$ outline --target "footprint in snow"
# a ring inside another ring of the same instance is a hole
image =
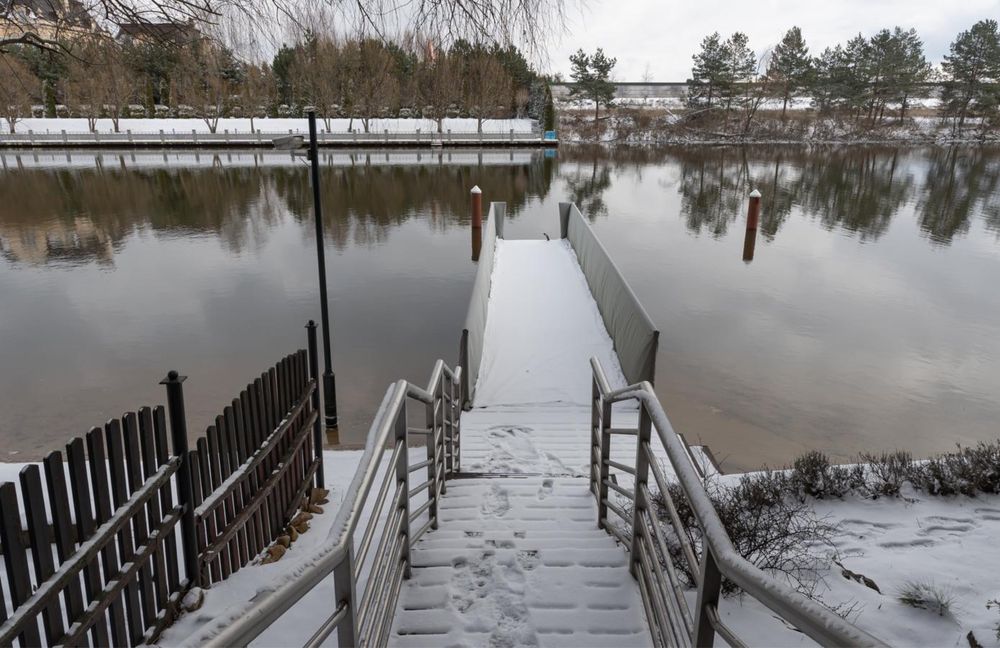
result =
[[[503,517],[509,511],[510,507],[509,499],[506,489],[494,484],[487,491],[484,496],[484,500],[481,506],[481,511],[484,516]]]
[[[552,479],[544,479],[542,484],[538,491],[537,496],[538,500],[543,500],[549,495],[553,492],[553,483]]]

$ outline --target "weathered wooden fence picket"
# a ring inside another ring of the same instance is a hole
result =
[[[288,355],[249,384],[188,451],[181,376],[172,371],[164,381],[169,406],[144,407],[114,419],[67,444],[65,462],[62,451],[50,452],[41,463],[24,466],[17,483],[0,483],[0,571],[0,646],[78,645],[131,646],[152,642],[175,617],[185,593],[193,586],[210,586],[249,564],[284,532],[293,516],[308,499],[313,485],[322,486],[322,433],[318,417],[320,402],[316,385],[315,324],[309,322],[309,349]]]

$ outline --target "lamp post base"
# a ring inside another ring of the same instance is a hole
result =
[[[335,377],[332,371],[328,371],[322,376],[324,401],[324,423],[327,428],[336,428],[338,425],[338,420],[336,400],[336,396]]]

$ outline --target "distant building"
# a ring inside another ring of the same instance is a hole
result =
[[[164,22],[143,22],[123,23],[119,25],[119,29],[116,39],[121,43],[152,42],[175,44],[184,44],[199,40],[203,36],[193,20],[184,23]]]
[[[67,40],[84,33],[91,33],[98,30],[98,26],[84,4],[79,0],[0,0],[0,7],[6,7],[7,11],[5,19],[0,22],[0,37],[15,38],[27,33],[31,33],[44,40]]]

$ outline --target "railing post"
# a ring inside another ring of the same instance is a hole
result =
[[[338,646],[349,647],[359,646],[356,623],[357,602],[356,597],[356,582],[354,576],[355,553],[353,539],[347,543],[348,557],[333,569],[335,597],[338,607],[340,602],[346,603],[346,614],[337,626],[338,636]]]
[[[641,404],[636,446],[634,498],[630,558],[631,562],[630,570],[635,578],[640,578],[639,572],[641,568],[639,527],[643,523],[642,516],[648,505],[645,498],[644,493],[648,483],[649,458],[646,449],[650,443],[652,426],[650,417],[644,404]]]
[[[167,393],[167,404],[174,455],[180,459],[176,477],[179,502],[183,508],[182,516],[180,522],[182,553],[189,586],[201,586],[201,575],[198,567],[199,559],[196,537],[194,514],[194,500],[191,476],[191,468],[182,385],[187,376],[180,376],[176,370],[171,370],[160,384],[165,385]]]
[[[722,577],[710,548],[707,542],[703,542],[703,552],[701,564],[701,585],[698,592],[696,614],[694,626],[695,634],[693,645],[702,648],[708,648],[714,645],[715,631],[708,613],[709,608],[717,608],[720,595]]]
[[[311,399],[313,408],[317,415],[313,427],[315,457],[319,460],[316,473],[316,485],[320,488],[325,488],[325,481],[323,457],[323,442],[320,400],[320,383],[318,367],[318,360],[317,325],[313,320],[309,320],[307,327],[309,366],[310,377],[315,384]]]
[[[591,449],[589,458],[590,468],[589,474],[590,484],[590,491],[595,497],[599,497],[599,483],[600,467],[595,459],[595,454],[600,458],[600,411],[598,406],[599,398],[599,391],[597,383],[596,376],[592,376],[591,422]],[[600,523],[600,517],[597,522]]]
[[[463,381],[465,373],[464,365],[455,369],[459,373],[456,380],[451,381],[451,392],[452,396],[451,409],[451,418],[452,422],[451,429],[451,474],[460,472],[461,434],[461,419],[463,395]]]
[[[400,506],[403,510],[400,533],[403,534],[401,559],[405,561],[404,578],[409,579],[411,575],[410,546],[410,494],[407,428],[407,414],[405,400],[397,416],[395,427],[395,445],[402,443],[397,459],[396,468],[397,486],[403,489],[403,496]]]
[[[438,459],[437,452],[438,418],[436,406],[441,398],[440,386],[442,381],[439,377],[438,383],[432,388],[431,397],[431,403],[425,405],[426,417],[426,425],[428,432],[426,450],[427,458],[430,462],[427,469],[427,476],[430,483],[428,490],[428,497],[431,502],[428,512],[429,516],[432,521],[432,529],[438,529],[437,514],[438,505],[437,500],[437,473]],[[439,404],[443,412],[443,401]]]
[[[608,482],[610,478],[610,466],[611,436],[609,431],[611,426],[611,404],[606,402],[602,398],[600,402],[600,420],[599,424],[600,444],[600,464],[598,470],[598,527],[605,530],[607,526],[605,522],[608,516],[608,509],[607,505],[609,493]]]
[[[463,329],[460,342],[459,365],[463,370],[461,380],[461,406],[466,411],[471,410],[471,395],[469,385],[469,356],[468,343],[469,333],[468,329]],[[454,462],[455,469],[457,470],[457,462]]]

